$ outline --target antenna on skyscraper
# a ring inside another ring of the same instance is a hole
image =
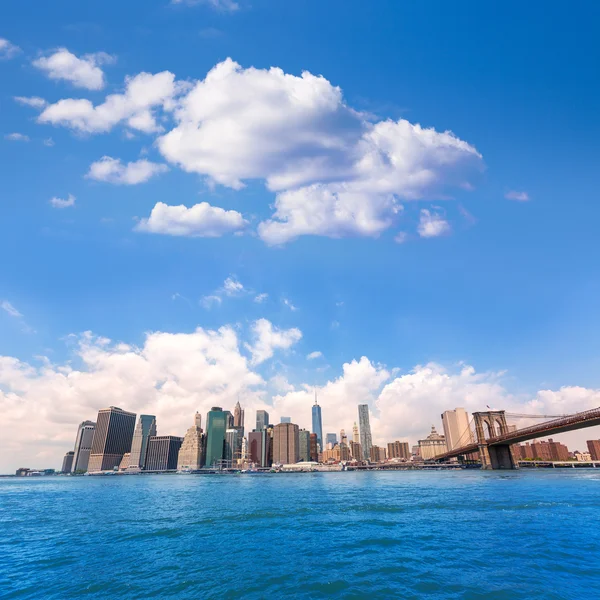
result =
[[[314,390],[315,400],[315,405],[317,405],[317,391],[315,386]]]

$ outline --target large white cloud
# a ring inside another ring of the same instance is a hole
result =
[[[252,327],[254,336],[254,341],[246,346],[252,355],[252,364],[257,365],[272,357],[276,349],[288,349],[302,338],[302,333],[298,328],[282,329],[275,327],[271,322],[263,318],[254,322]]]
[[[177,236],[202,237],[219,237],[225,234],[243,230],[247,224],[241,213],[213,206],[206,202],[195,205],[189,208],[183,205],[175,206],[159,202],[153,208],[149,217],[140,221],[135,230]]]
[[[105,84],[104,72],[99,65],[108,64],[114,61],[113,57],[103,52],[85,55],[78,57],[65,48],[60,48],[48,56],[44,56],[33,61],[33,65],[46,73],[49,78],[70,81],[74,86],[94,90],[101,90]]]
[[[7,60],[13,58],[21,52],[20,48],[8,40],[4,38],[0,38],[0,60]]]
[[[120,159],[104,156],[99,160],[91,164],[86,177],[94,180],[123,185],[134,185],[146,182],[155,175],[166,172],[169,167],[143,159],[123,164]]]

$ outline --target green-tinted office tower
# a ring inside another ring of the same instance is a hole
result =
[[[229,425],[229,421],[232,416],[229,411],[224,411],[219,407],[214,407],[208,412],[206,425],[207,431],[207,441],[205,466],[209,468],[219,464],[224,457],[224,450],[225,434]]]

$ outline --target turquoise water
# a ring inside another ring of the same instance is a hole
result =
[[[121,598],[275,598],[530,599],[579,599],[600,597],[600,471],[497,472],[390,472],[213,476],[177,476],[171,475],[26,479],[0,479],[0,598],[110,599]]]

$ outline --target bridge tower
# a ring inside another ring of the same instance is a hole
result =
[[[494,438],[501,435],[509,433],[508,426],[506,420],[505,411],[499,411],[477,412],[473,413],[476,434],[482,469],[514,469],[518,468],[518,464],[515,458],[510,444],[496,444],[490,445],[490,441]]]

